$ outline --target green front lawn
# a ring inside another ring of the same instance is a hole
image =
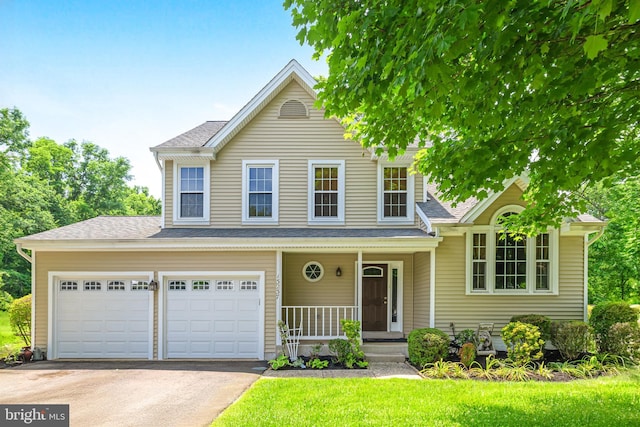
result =
[[[235,403],[213,422],[212,426],[348,426],[353,425],[396,426],[585,426],[640,425],[640,371],[634,370],[618,376],[562,383],[540,382],[517,383],[462,380],[421,380],[354,378],[344,379],[318,379],[300,378],[260,379]]]

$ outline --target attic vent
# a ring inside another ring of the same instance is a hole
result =
[[[297,100],[288,100],[281,106],[280,113],[280,118],[290,119],[303,118],[308,118],[308,114],[306,106],[301,102]]]

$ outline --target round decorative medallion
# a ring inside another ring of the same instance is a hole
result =
[[[315,261],[310,261],[304,265],[302,271],[304,278],[310,282],[316,282],[320,280],[323,276],[324,270],[321,264]]]

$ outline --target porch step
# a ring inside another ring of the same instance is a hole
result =
[[[365,359],[369,362],[390,362],[401,363],[406,360],[406,356],[400,353],[394,354],[387,354],[369,353],[365,353]]]
[[[406,342],[400,342],[374,343],[364,342],[361,347],[365,355],[366,360],[373,362],[404,362],[408,355],[408,348]]]

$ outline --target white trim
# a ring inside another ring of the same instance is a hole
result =
[[[382,224],[407,225],[413,225],[415,221],[415,175],[409,172],[410,164],[402,162],[390,162],[382,160],[378,161],[377,180],[377,223]],[[403,217],[385,217],[384,214],[384,168],[407,168],[407,192],[406,211],[407,215]]]
[[[282,280],[283,275],[282,266],[282,251],[278,250],[276,253],[276,276],[275,280],[276,290],[276,322],[275,326],[276,346],[281,343],[280,330],[278,324],[282,319],[282,295],[283,297]]]
[[[588,323],[588,259],[589,239],[589,235],[585,233],[584,237],[583,252],[583,321]]]
[[[436,297],[436,269],[435,271],[436,263],[435,248],[430,251],[430,296],[429,294],[430,301],[429,318],[429,322],[430,328],[435,328],[435,319]]]
[[[308,160],[308,225],[343,225],[345,221],[345,160]],[[316,217],[315,214],[315,167],[337,167],[338,171],[338,198],[337,217]]]
[[[296,61],[292,60],[262,89],[218,132],[208,141],[206,142],[205,147],[213,147],[216,152],[220,150],[227,141],[229,137],[242,128],[246,120],[250,118],[261,106],[265,102],[274,94],[277,89],[291,77],[296,77],[313,92],[311,93],[315,98],[315,93],[314,88],[317,83],[315,79]]]
[[[429,233],[433,232],[432,224],[426,214],[420,209],[416,209],[416,212],[427,228],[427,232]]]
[[[465,242],[466,281],[465,294],[470,295],[525,295],[558,295],[559,291],[559,231],[555,229],[550,229],[545,232],[549,235],[549,290],[535,290],[536,276],[535,271],[536,261],[536,236],[526,238],[527,242],[526,249],[527,268],[526,275],[527,288],[522,290],[516,289],[511,290],[495,289],[496,241],[496,233],[500,230],[500,226],[497,222],[498,218],[505,213],[510,212],[519,213],[525,209],[519,205],[508,205],[502,207],[495,212],[491,219],[491,225],[471,227],[467,232]],[[486,258],[485,281],[486,290],[472,290],[473,274],[473,266],[472,255],[474,234],[486,234]]]
[[[472,223],[494,202],[513,184],[521,180],[524,185],[528,185],[529,179],[525,174],[521,176],[516,176],[503,182],[503,190],[496,192],[489,192],[489,195],[484,199],[480,201],[476,204],[460,219],[459,223]]]
[[[56,280],[71,278],[125,278],[129,279],[142,278],[149,281],[153,280],[153,271],[48,271],[48,321],[47,358],[51,360],[58,358],[58,351],[56,343],[56,331],[54,327],[58,316],[58,308],[57,299],[59,290],[56,284]],[[148,328],[149,330],[148,341],[149,339],[148,356],[149,361],[153,359],[153,342],[154,336],[153,313],[153,292],[147,291],[149,301],[149,321]]]
[[[211,205],[210,204],[210,162],[181,162],[173,161],[173,225],[209,225]],[[199,218],[180,218],[180,171],[183,167],[187,168],[192,167],[203,167],[203,216]]]
[[[368,238],[342,238],[320,239],[311,237],[299,238],[238,238],[234,237],[213,239],[204,237],[186,239],[182,238],[121,240],[110,240],[98,241],[94,240],[24,241],[25,248],[51,252],[72,251],[95,252],[140,251],[138,250],[158,251],[239,250],[260,250],[264,249],[275,250],[302,251],[312,249],[319,252],[330,252],[336,249],[344,250],[349,249],[357,250],[362,249],[395,252],[420,251],[435,247],[442,241],[442,237],[427,238],[423,237],[407,237],[400,236],[389,238],[382,237]]]
[[[358,251],[356,270],[357,294],[356,292],[357,301],[356,301],[358,309],[358,320],[361,325],[362,330],[362,302],[363,304],[362,297],[362,271],[363,261],[362,254],[363,256],[362,249]]]
[[[166,163],[167,162],[163,161],[161,171],[161,227],[163,230],[166,226],[165,222],[166,210]],[[174,202],[175,205],[175,199]]]
[[[165,317],[166,305],[165,281],[173,278],[182,279],[198,278],[199,279],[220,276],[224,277],[237,276],[258,277],[261,289],[259,297],[259,303],[258,346],[258,352],[257,356],[258,360],[264,360],[265,332],[264,334],[265,323],[265,306],[266,284],[264,271],[218,271],[158,271],[158,278],[159,287],[158,306],[158,360],[162,360],[166,359],[166,338],[165,329],[163,326],[166,321]]]
[[[277,225],[279,220],[279,160],[242,160],[242,224],[254,224]],[[272,188],[271,192],[272,198],[272,214],[271,218],[263,217],[259,217],[253,218],[249,216],[248,195],[249,188],[248,183],[249,178],[248,169],[254,167],[271,167],[272,171]]]
[[[31,315],[31,342],[32,350],[36,345],[36,339],[35,341],[36,333],[36,326],[37,324],[35,320],[36,308],[36,267],[36,251],[32,251],[31,258]]]

